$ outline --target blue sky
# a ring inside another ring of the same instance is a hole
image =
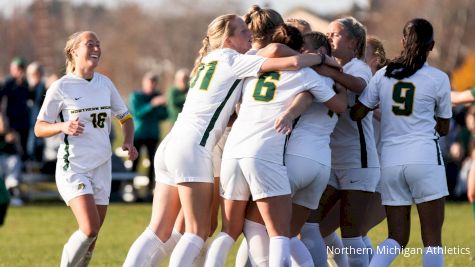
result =
[[[359,5],[365,7],[368,5],[368,0],[266,0],[241,0],[243,10],[247,10],[247,8],[253,4],[257,4],[262,5],[266,3],[279,12],[283,13],[297,6],[306,7],[320,14],[329,14],[349,9],[355,1]],[[115,6],[119,1],[136,2],[145,7],[146,8],[151,8],[161,2],[160,0],[70,0],[77,3],[86,2],[94,4],[104,4],[108,6]],[[16,7],[22,7],[29,4],[34,0],[0,0],[0,12],[3,12],[7,16],[11,14],[12,10]]]

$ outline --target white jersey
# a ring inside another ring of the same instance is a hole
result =
[[[184,137],[196,140],[196,144],[205,147],[211,154],[214,147],[222,135],[227,125],[228,121],[241,94],[242,86],[241,79],[248,77],[257,77],[265,58],[254,55],[243,55],[231,49],[226,48],[213,51],[204,57],[196,74],[190,82],[190,88],[182,111],[179,115],[173,127],[172,132]]]
[[[114,116],[120,120],[129,116],[129,112],[112,81],[104,75],[95,72],[92,80],[88,81],[73,74],[68,74],[53,83],[46,93],[45,99],[38,116],[37,119],[51,123],[73,120],[79,117],[79,121],[85,125],[83,133],[77,136],[73,136],[61,134],[62,141],[58,150],[57,159],[64,161],[64,165],[65,170],[70,169],[74,172],[85,172],[93,169],[110,159],[112,153],[109,136],[111,128],[111,117]]]
[[[436,122],[435,117],[448,119],[452,117],[450,94],[451,87],[448,76],[441,71],[426,64],[410,77],[400,80],[384,76],[386,68],[379,70],[371,81],[368,88],[359,99],[362,104],[368,107],[375,107],[379,102],[381,113],[381,138],[382,152],[381,159],[382,167],[407,164],[435,164],[442,165],[443,161],[438,143],[438,135],[435,130]]]
[[[336,94],[323,79],[323,78],[310,68],[305,68],[298,71],[269,72],[262,75],[258,78],[251,78],[244,80],[242,102],[238,117],[234,123],[223,153],[223,159],[228,158],[256,158],[273,162],[279,164],[283,164],[283,159],[286,140],[286,135],[278,133],[273,128],[276,117],[290,105],[297,94],[303,91],[308,90],[312,93],[318,102],[326,102]]]
[[[331,136],[331,141],[330,146],[332,150],[332,169],[339,169],[362,168],[375,167],[379,167],[378,157],[374,137],[372,119],[372,111],[360,122],[352,121],[349,115],[349,108],[348,110],[340,115],[336,126]],[[357,58],[353,58],[352,60],[343,66],[343,72],[350,75],[363,79],[368,85],[371,79],[372,75],[371,70],[367,64]],[[353,106],[359,95],[347,89],[348,108]]]
[[[304,157],[318,162],[326,166],[331,166],[330,134],[333,132],[338,119],[337,114],[335,114],[324,105],[315,100],[314,100],[310,107],[299,118],[290,136],[286,150],[286,154]],[[333,80],[327,77],[322,77],[329,88],[332,88],[334,84]]]

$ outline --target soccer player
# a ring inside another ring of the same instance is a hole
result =
[[[378,183],[380,174],[378,158],[374,137],[372,121],[372,114],[361,121],[356,123],[349,118],[349,110],[340,116],[334,131],[331,136],[332,161],[332,170],[329,183],[321,198],[317,212],[311,214],[310,219],[318,227],[334,205],[340,198],[340,223],[343,245],[350,252],[349,248],[357,249],[366,247],[362,239],[361,227],[364,221],[368,202]],[[357,98],[363,92],[372,76],[370,68],[362,61],[364,57],[366,38],[366,29],[362,24],[352,17],[347,17],[330,22],[327,35],[331,43],[332,54],[343,67],[343,73],[324,66],[318,72],[324,75],[328,76],[348,90],[348,106],[353,106]],[[348,257],[349,265],[354,266],[367,266],[369,257],[363,253],[350,253]],[[334,244],[328,244],[331,248]]]
[[[297,94],[308,89],[317,100],[336,112],[346,111],[346,102],[335,96],[335,92],[323,81],[322,77],[309,68],[298,71],[267,72],[256,78],[249,78],[244,82],[242,102],[238,117],[233,126],[225,147],[221,175],[221,195],[225,199],[223,224],[227,223],[238,224],[243,223],[246,205],[250,196],[255,200],[260,213],[264,221],[270,237],[269,250],[269,266],[284,266],[290,263],[290,256],[289,245],[291,208],[290,185],[284,160],[286,136],[273,130],[275,118],[289,106]],[[303,42],[300,32],[292,26],[281,25],[276,30],[273,41],[280,41],[298,52]],[[228,233],[232,238],[240,235],[240,230],[233,233]],[[279,40],[275,35],[284,37]],[[232,209],[228,210],[231,205]]]
[[[222,135],[241,92],[241,79],[248,77],[257,77],[260,72],[264,72],[283,69],[295,69],[323,62],[322,55],[300,55],[283,58],[265,58],[253,55],[242,55],[251,48],[251,35],[243,20],[234,14],[218,16],[210,23],[192,73],[191,86],[183,109],[169,134],[158,148],[155,159],[157,182],[154,198],[151,222],[144,232],[134,243],[130,249],[124,266],[140,266],[148,263],[153,259],[159,262],[168,255],[167,249],[175,246],[170,261],[170,266],[190,266],[202,248],[204,241],[209,236],[210,224],[211,203],[213,196],[213,186],[212,153],[214,147]],[[175,220],[180,209],[180,203],[185,217],[185,232],[176,245],[168,242]]]
[[[359,103],[351,109],[351,118],[360,121],[369,110],[379,104],[381,112],[382,172],[382,201],[386,208],[388,227],[388,238],[380,244],[369,266],[389,266],[409,240],[411,203],[416,203],[421,224],[422,241],[424,245],[423,266],[443,266],[443,256],[441,235],[444,216],[445,197],[448,193],[445,172],[438,142],[439,136],[447,135],[451,116],[450,85],[448,77],[445,73],[427,64],[426,60],[434,45],[434,35],[432,25],[427,20],[418,18],[410,20],[404,27],[402,40],[403,50],[400,56],[392,60],[387,66],[376,73],[368,88],[359,99]]]
[[[109,137],[112,115],[120,120],[124,134],[124,141],[122,148],[128,151],[129,159],[134,160],[138,154],[133,144],[133,122],[130,114],[113,83],[105,76],[94,71],[98,64],[101,56],[101,50],[100,43],[95,33],[90,31],[77,32],[70,36],[65,46],[66,62],[66,75],[54,82],[47,91],[45,99],[39,113],[35,127],[35,134],[39,137],[48,137],[59,134],[64,137],[58,151],[56,171],[56,183],[60,194],[75,215],[79,228],[69,239],[64,246],[60,266],[87,266],[91,258],[97,236],[106,214],[111,187],[111,146]]]

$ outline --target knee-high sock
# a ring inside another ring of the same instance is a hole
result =
[[[165,245],[160,239],[151,229],[147,227],[141,235],[134,242],[129,250],[125,261],[122,267],[150,266],[154,266],[152,264],[158,265],[162,261],[168,256],[165,251]]]
[[[252,266],[264,267],[268,266],[269,262],[269,245],[270,241],[265,225],[248,220],[245,220],[243,230],[247,243],[249,250],[249,258],[251,262]]]
[[[309,267],[315,267],[312,257],[310,253],[302,241],[296,237],[294,237],[290,239],[290,252],[291,256],[292,266]]]
[[[399,254],[401,251],[401,247],[399,243],[395,240],[393,239],[386,239],[381,243],[379,244],[371,261],[369,266],[372,267],[382,267],[389,266],[393,261]]]
[[[301,240],[305,245],[312,256],[313,262],[316,267],[327,267],[327,248],[321,235],[318,223],[305,223],[301,230]]]
[[[443,267],[444,265],[444,261],[443,248],[438,246],[436,247],[425,247],[424,249],[423,262],[423,267]]]
[[[84,257],[83,256],[83,260],[79,263],[78,267],[87,267],[89,264],[92,258],[92,256],[93,252],[91,251],[87,251]]]
[[[342,238],[342,241],[347,252],[348,258],[348,262],[351,267],[367,267],[369,264],[368,257],[367,253],[363,253],[365,252],[366,245],[363,241],[361,236],[357,236],[357,237],[346,238]]]
[[[282,236],[274,236],[270,238],[269,249],[269,267],[273,267],[290,266],[290,248],[289,244],[290,242],[288,237]]]
[[[89,248],[89,247],[94,241],[97,237],[89,237],[80,230],[78,230],[72,234],[66,244],[64,245],[61,260],[60,267],[76,267],[80,263],[81,263]]]
[[[372,245],[371,239],[370,239],[367,235],[362,237],[368,252],[368,257],[370,263],[373,255],[373,253],[374,249]]]
[[[252,265],[249,258],[249,248],[247,242],[248,241],[244,238],[241,243],[239,247],[238,251],[236,254],[236,258],[235,267],[252,267]]]
[[[228,253],[234,243],[234,239],[226,233],[220,232],[211,244],[211,245],[206,256],[205,267],[224,267]]]
[[[187,267],[191,266],[196,257],[198,256],[200,251],[204,244],[204,240],[200,236],[190,233],[185,233],[180,239],[172,253],[170,258],[169,267],[182,267],[186,266]]]
[[[348,267],[348,258],[346,254],[342,253],[343,249],[343,244],[340,238],[336,233],[337,232],[334,232],[329,235],[325,237],[324,236],[324,241],[328,248],[327,252],[338,251],[339,253],[328,254],[329,259],[331,257],[339,267]]]

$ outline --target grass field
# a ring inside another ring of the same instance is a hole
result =
[[[0,228],[0,267],[21,266],[33,267],[40,266],[58,266],[63,245],[71,234],[77,227],[74,218],[68,208],[60,202],[34,204],[22,207],[10,207],[5,225]],[[121,266],[124,260],[129,247],[135,239],[143,230],[149,220],[151,204],[112,204],[109,209],[108,215],[97,244],[96,252],[90,266]],[[447,203],[443,240],[446,247],[469,248],[472,255],[445,255],[445,266],[474,266],[475,262],[469,260],[475,253],[475,230],[470,205],[463,203]],[[413,208],[412,233],[408,247],[412,248],[421,247],[419,223],[414,209]],[[404,258],[401,254],[392,266],[421,266],[422,260],[421,255],[411,255]],[[370,232],[373,243],[377,244],[385,238],[387,233],[385,221]],[[228,266],[233,266],[234,257],[237,247],[236,245],[228,259]]]

